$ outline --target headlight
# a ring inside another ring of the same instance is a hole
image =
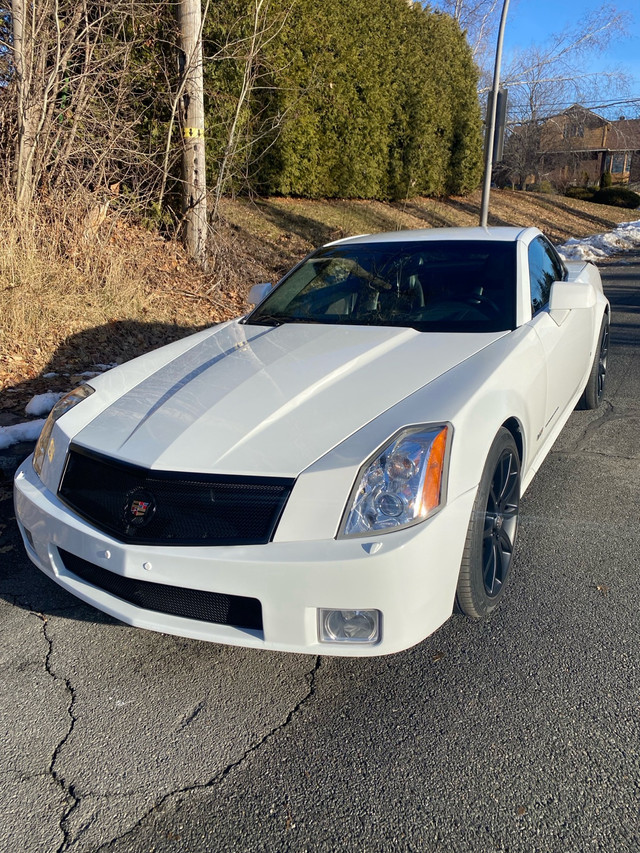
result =
[[[40,475],[44,461],[45,455],[48,451],[49,446],[54,423],[68,411],[83,400],[94,393],[94,389],[87,384],[83,384],[67,394],[56,403],[48,417],[44,425],[34,451],[33,462],[33,466],[37,474]]]
[[[378,532],[386,532],[409,526],[422,521],[437,510],[443,502],[447,459],[452,428],[448,425],[441,425],[406,428],[379,451],[362,467],[348,503],[344,521],[341,527],[341,536],[360,536]]]

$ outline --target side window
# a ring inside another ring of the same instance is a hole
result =
[[[556,251],[546,239],[543,239],[542,242],[554,272],[554,280],[564,280],[566,276],[566,270]]]
[[[528,251],[532,316],[548,304],[551,287],[554,281],[564,279],[565,271],[560,261],[551,246],[541,237],[537,237],[530,245]]]

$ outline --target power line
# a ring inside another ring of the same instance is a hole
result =
[[[555,101],[541,102],[535,106],[539,112],[543,112],[548,115],[557,112],[562,112],[577,103],[581,107],[591,110],[595,112],[617,109],[617,111],[622,110],[626,107],[631,107],[636,108],[640,107],[640,96],[633,96],[629,98],[612,100],[605,103],[597,102],[593,100],[575,101]],[[511,111],[513,115],[523,111],[527,114],[528,110],[526,105],[521,106],[516,103],[511,104]]]

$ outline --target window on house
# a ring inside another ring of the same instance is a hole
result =
[[[626,154],[614,154],[612,158],[611,167],[611,172],[614,174],[619,174],[625,172],[625,168]]]
[[[607,155],[606,162],[606,170],[614,174],[620,174],[630,170],[631,164],[631,154],[624,152],[626,153],[612,154]]]
[[[584,137],[584,125],[577,123],[572,122],[565,126],[563,134],[564,138]]]

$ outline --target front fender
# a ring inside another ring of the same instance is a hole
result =
[[[535,456],[537,439],[543,428],[546,396],[546,365],[539,340],[532,330],[523,327],[504,336],[381,414],[338,445],[299,475],[274,537],[278,541],[332,538],[336,535],[347,501],[362,464],[397,431],[409,425],[451,423],[453,428],[446,501],[452,501],[477,487],[489,449],[501,425],[512,419],[521,433],[523,449],[523,472]]]

